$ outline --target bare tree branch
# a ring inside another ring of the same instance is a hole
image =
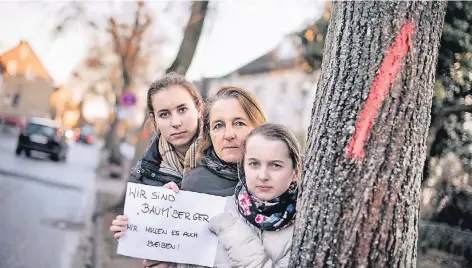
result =
[[[108,32],[111,34],[113,43],[114,45],[114,50],[116,54],[120,56],[122,55],[121,51],[121,44],[118,32],[119,30],[119,28],[117,24],[115,19],[112,17],[109,18],[109,22],[110,28],[109,26]]]
[[[459,105],[443,108],[440,114],[441,117],[445,117],[449,115],[464,112],[472,113],[472,105],[466,104],[462,104],[460,105]]]
[[[192,4],[191,15],[188,21],[187,26],[184,33],[184,37],[181,43],[177,56],[172,64],[166,71],[166,73],[173,71],[178,73],[185,74],[190,66],[192,60],[195,53],[198,42],[202,31],[203,25],[208,7],[209,1],[197,1]]]
[[[141,25],[140,24],[141,11],[143,6],[143,4],[141,1],[137,3],[137,9],[135,13],[135,20],[130,37],[128,38],[127,43],[126,53],[128,54],[131,53],[132,45],[134,40],[137,39],[138,35],[140,32]]]
[[[130,43],[132,42],[131,40],[136,39],[135,44],[132,48],[128,50],[130,54],[129,57],[129,61],[133,64],[135,64],[137,60],[137,56],[138,56],[141,50],[141,46],[142,38],[145,32],[150,26],[152,22],[151,18],[149,14],[146,14],[146,19],[143,25],[140,26],[134,38],[130,40]]]

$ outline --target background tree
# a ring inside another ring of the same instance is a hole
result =
[[[435,94],[433,99],[432,118],[432,124],[430,128],[428,143],[428,161],[432,158],[445,156],[447,154],[452,152],[458,155],[467,170],[472,171],[470,164],[472,154],[468,148],[472,143],[472,136],[470,130],[468,131],[464,128],[464,124],[467,120],[466,113],[472,112],[472,105],[468,104],[466,98],[471,95],[472,67],[472,2],[453,1],[448,4],[447,12],[445,18],[443,33],[436,72],[437,82],[435,88]],[[425,182],[430,172],[425,172],[424,180]],[[430,163],[428,162],[425,171],[429,171]]]
[[[101,24],[105,24],[105,30],[109,37],[110,43],[115,54],[118,59],[117,66],[120,72],[119,79],[119,83],[113,83],[113,92],[114,116],[108,133],[105,139],[105,148],[109,150],[109,154],[108,161],[113,164],[122,165],[122,156],[119,148],[120,142],[117,132],[117,127],[120,121],[119,116],[116,116],[120,109],[120,97],[123,92],[130,89],[133,83],[139,68],[146,59],[143,55],[142,47],[144,38],[152,23],[150,11],[146,10],[144,1],[135,1],[135,13],[132,22],[121,21],[118,17],[113,14],[107,14],[105,22],[101,21],[102,18],[96,18],[91,16],[88,11],[86,2],[72,2],[62,8],[59,13],[60,17],[60,21],[56,27],[54,33],[57,36],[79,21],[84,22],[93,29],[100,29]],[[100,57],[89,58],[89,67],[96,68],[102,65]]]
[[[428,137],[428,152],[423,179],[424,187],[436,186],[432,180],[436,180],[435,171],[439,159],[452,153],[458,156],[458,160],[463,164],[461,168],[466,173],[470,174],[472,170],[471,164],[472,156],[470,148],[472,144],[472,133],[470,129],[466,129],[466,122],[471,120],[468,114],[472,112],[472,105],[470,101],[472,81],[472,2],[465,2],[455,1],[448,4],[447,12],[445,18],[444,26],[436,73],[437,79],[432,106],[432,120]],[[454,195],[454,192],[448,193],[445,189],[436,192],[438,203],[448,195]],[[434,204],[431,209],[438,210],[438,205]],[[472,203],[472,191],[469,199]],[[431,215],[430,219],[434,220],[435,216]]]
[[[209,1],[197,1],[192,4],[191,13],[186,25],[183,38],[180,45],[177,55],[171,65],[166,70],[166,74],[173,71],[185,75],[189,68],[195,53],[202,31],[205,19],[207,15]],[[136,163],[143,154],[145,150],[149,145],[150,140],[152,137],[153,128],[145,125],[149,123],[146,119],[141,128],[143,132],[135,148],[135,154],[132,161],[132,164]],[[143,111],[145,112],[147,117],[147,111]]]
[[[175,59],[169,68],[166,69],[166,73],[174,71],[184,75],[189,68],[199,42],[208,8],[209,2],[207,1],[197,1],[192,4],[190,16],[186,25],[183,38],[178,52]],[[141,136],[135,148],[135,154],[131,164],[135,164],[142,156],[145,150],[148,147],[154,131],[151,121],[145,120],[141,128],[142,130]],[[95,213],[93,217],[95,218],[108,211],[114,210],[121,211],[123,210],[126,196],[124,191],[123,194],[118,203],[102,211]]]
[[[472,210],[472,188],[470,177],[472,171],[471,164],[471,149],[472,140],[471,129],[466,126],[471,123],[470,116],[472,109],[471,101],[472,59],[472,2],[453,1],[448,3],[439,53],[436,75],[436,82],[431,114],[432,120],[429,131],[428,140],[428,152],[423,175],[421,218],[425,221],[420,227],[420,237],[419,246],[424,250],[431,248],[439,249],[464,257],[472,266]]]
[[[306,63],[310,66],[309,70],[313,71],[321,67],[322,60],[323,56],[323,51],[325,44],[325,40],[328,28],[331,11],[332,7],[332,3],[328,2],[325,6],[323,14],[315,23],[311,24],[307,27],[301,31],[298,34],[301,39],[303,48],[303,53]]]
[[[415,267],[418,230],[418,211],[422,166],[425,160],[427,127],[429,123],[434,82],[435,67],[445,11],[446,2],[394,2],[367,1],[363,2],[334,2],[327,36],[321,77],[318,86],[308,138],[303,178],[300,187],[299,203],[300,213],[296,222],[290,267]]]
[[[105,144],[110,151],[109,162],[116,164],[121,165],[122,159],[119,144],[120,146],[120,140],[116,132],[120,120],[116,113],[120,110],[120,96],[125,90],[129,90],[132,84],[138,64],[142,41],[143,36],[149,28],[151,24],[151,15],[143,11],[144,2],[138,0],[137,4],[137,8],[134,20],[134,23],[130,28],[128,24],[120,23],[114,18],[110,16],[109,20],[109,28],[108,30],[112,38],[114,52],[119,56],[122,82],[120,86],[116,89],[117,91],[115,95],[115,115],[106,139],[105,140]]]

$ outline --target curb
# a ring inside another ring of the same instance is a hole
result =
[[[80,234],[79,240],[70,268],[92,268],[97,267],[94,263],[94,249],[95,225],[92,218],[93,214],[96,210],[97,205],[99,204],[97,199],[98,197],[95,182],[94,188],[89,190],[85,198],[87,201],[85,213],[83,220],[85,227]]]
[[[44,178],[32,176],[27,174],[23,174],[19,172],[15,172],[13,171],[0,168],[0,174],[12,177],[22,178],[22,179],[42,184],[46,185],[49,187],[53,187],[72,190],[78,191],[82,191],[83,189],[79,187],[63,183],[52,181]]]
[[[103,233],[101,229],[103,222],[103,217],[98,216],[92,221],[93,225],[92,237],[90,239],[92,245],[91,260],[91,264],[92,264],[91,268],[103,268],[104,259],[102,259],[103,255],[103,245],[102,241],[104,241]],[[100,192],[101,191],[97,190],[95,196],[96,204],[95,202],[94,214],[100,210],[101,199],[100,198]]]
[[[103,268],[103,256],[102,251],[103,246],[102,239],[104,239],[101,231],[101,227],[103,223],[102,217],[93,218],[93,214],[99,209],[100,205],[100,194],[98,190],[92,195],[94,200],[93,208],[90,215],[85,221],[87,226],[82,235],[80,239],[79,245],[71,268]]]
[[[90,221],[91,225],[91,230],[88,235],[88,239],[90,242],[90,266],[86,266],[85,268],[97,268],[116,267],[131,268],[126,262],[122,263],[119,257],[118,258],[113,254],[114,246],[110,245],[110,240],[107,220],[111,220],[109,213],[115,213],[108,210],[105,214],[103,210],[114,203],[114,199],[119,199],[124,188],[125,178],[115,179],[109,177],[108,174],[102,172],[107,170],[102,168],[97,167],[96,175],[95,202]],[[124,170],[128,170],[129,164],[125,164]],[[111,200],[112,204],[108,204]],[[99,213],[102,215],[97,215]],[[142,267],[141,265],[137,267]]]

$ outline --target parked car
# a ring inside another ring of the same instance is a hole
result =
[[[78,130],[76,134],[76,138],[75,138],[77,142],[82,142],[88,144],[92,144],[94,143],[96,139],[96,135],[94,130],[91,127],[85,126]]]
[[[49,154],[52,161],[65,161],[69,147],[66,141],[66,138],[63,131],[58,123],[49,119],[33,117],[29,120],[19,134],[18,142],[16,150],[16,154],[19,155],[24,151],[27,157],[31,156],[31,151],[37,151]]]

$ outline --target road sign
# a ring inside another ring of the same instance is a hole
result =
[[[121,106],[125,106],[127,107],[134,106],[136,103],[136,97],[132,92],[126,91],[121,95],[120,101],[121,105]]]

